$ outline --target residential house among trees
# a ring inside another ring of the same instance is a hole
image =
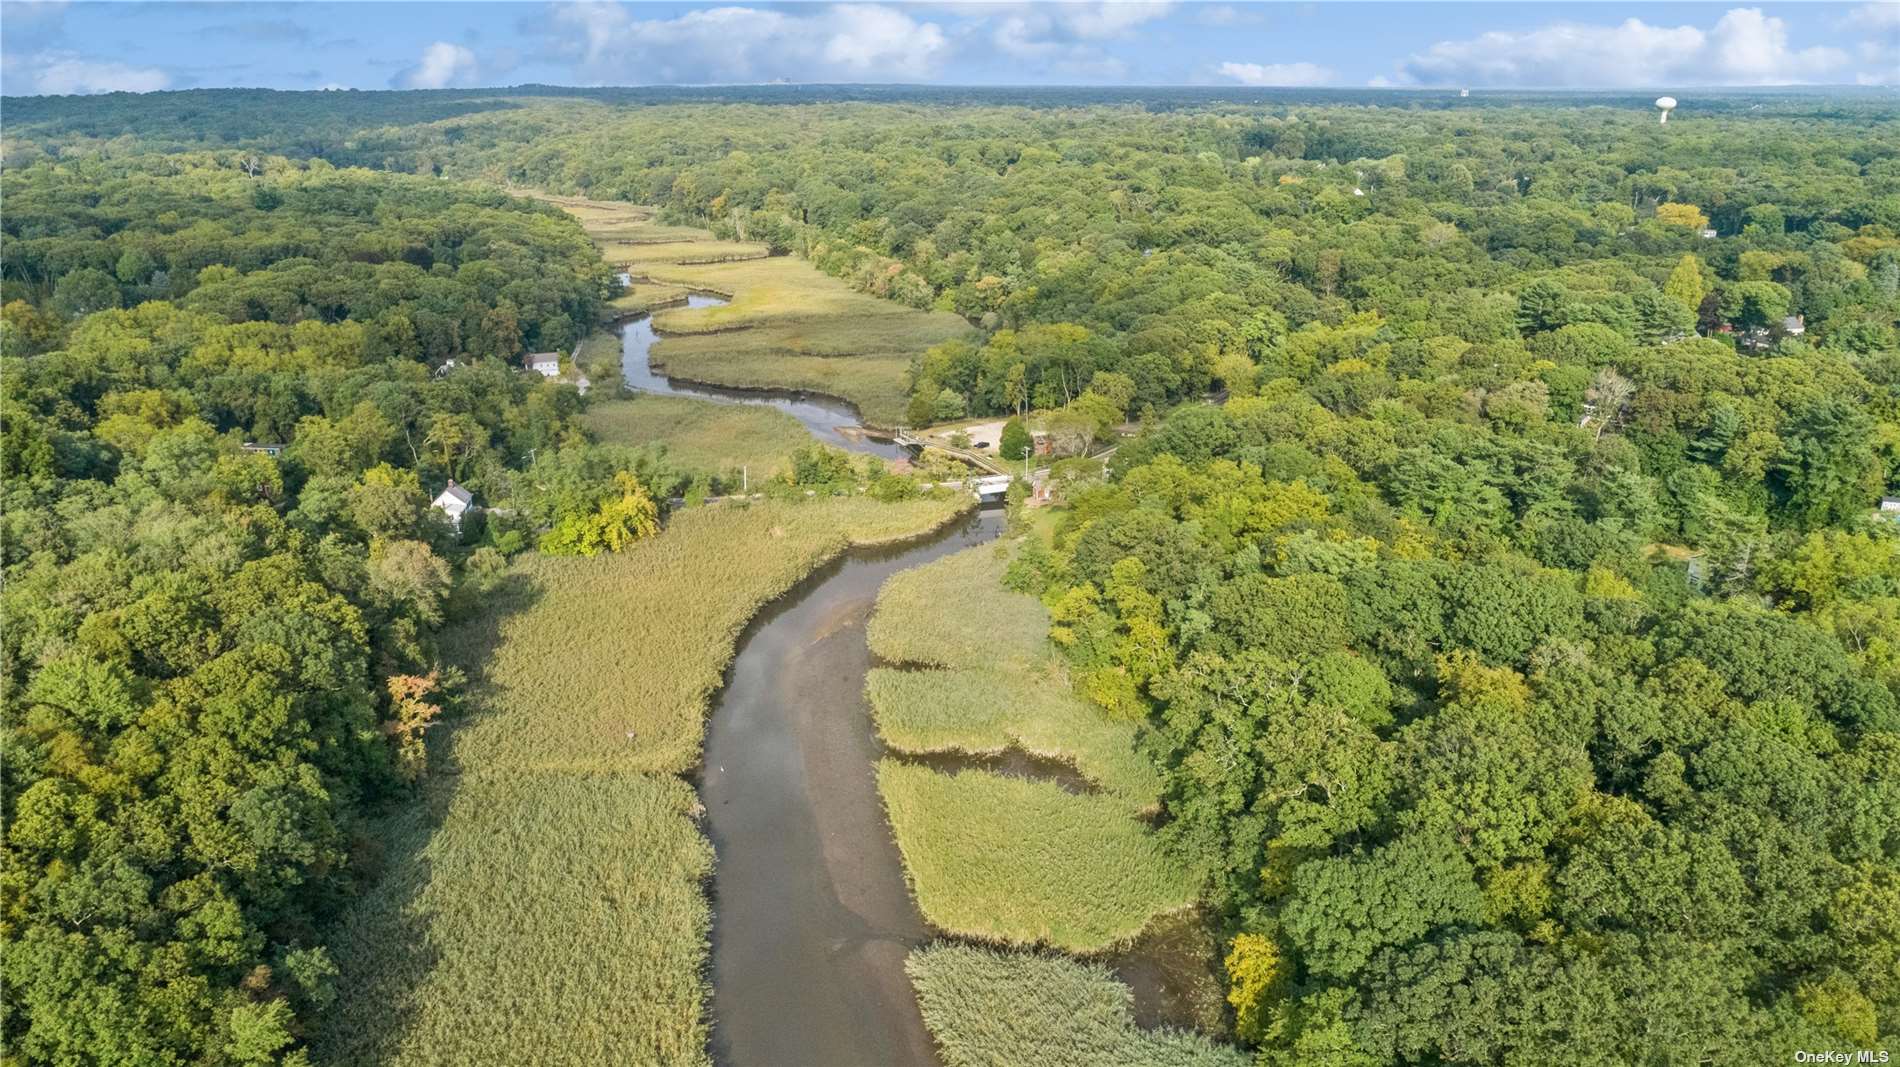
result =
[[[527,368],[549,378],[558,378],[561,372],[559,352],[538,352],[527,354],[524,358],[524,364]]]
[[[432,502],[432,507],[441,510],[448,518],[452,526],[459,532],[463,516],[474,508],[472,493],[451,479],[445,488]]]

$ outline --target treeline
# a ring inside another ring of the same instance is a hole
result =
[[[595,316],[607,274],[576,224],[537,205],[446,182],[266,161],[260,173],[194,156],[7,169],[0,465],[0,700],[8,710],[0,751],[7,861],[0,891],[5,1047],[23,1063],[294,1063],[337,977],[318,931],[379,867],[364,819],[379,808],[413,802],[412,781],[426,772],[424,734],[457,699],[460,675],[437,654],[434,633],[500,577],[506,555],[545,535],[554,551],[606,550],[650,530],[661,499],[684,483],[656,453],[591,447],[581,437],[576,390],[521,371],[513,359],[526,344],[560,343]],[[454,476],[503,512],[453,528],[429,501]]]
[[[1856,431],[1800,445],[1804,475],[1853,492],[1851,513],[1791,512],[1785,531],[1748,530],[1704,489],[1722,484],[1724,456],[1657,479],[1643,473],[1637,425],[1596,436],[1592,428],[1387,399],[1365,414],[1340,414],[1289,380],[1219,408],[1189,406],[1117,456],[1113,481],[1075,486],[1053,551],[1030,551],[1011,580],[1044,596],[1084,693],[1147,726],[1147,747],[1167,776],[1165,837],[1204,873],[1222,935],[1238,1034],[1267,1064],[1759,1062],[1802,1048],[1876,1047],[1900,1029],[1900,559],[1892,524],[1869,515],[1865,414],[1839,412],[1824,385],[1811,388],[1819,419],[1862,418]],[[1652,539],[1717,542],[1699,556]],[[1652,402],[1689,394],[1655,386]]]
[[[1661,128],[1635,107],[1438,110],[1333,106],[1244,108],[1221,103],[1161,112],[1105,106],[1081,110],[975,107],[931,110],[873,105],[731,109],[685,106],[563,115],[542,104],[403,130],[396,140],[419,157],[441,152],[451,172],[665,206],[670,217],[798,253],[866,291],[915,305],[951,309],[1002,335],[975,355],[955,350],[916,367],[914,419],[936,409],[946,388],[974,415],[1068,404],[1097,369],[1134,376],[1143,404],[1176,401],[1219,387],[1243,391],[1278,375],[1359,357],[1306,333],[1365,323],[1368,342],[1503,347],[1556,326],[1596,322],[1638,345],[1698,333],[1755,353],[1786,343],[1865,355],[1892,350],[1900,292],[1900,126],[1863,114],[1707,113]],[[1687,317],[1661,298],[1688,255],[1698,279]],[[1065,330],[1057,344],[1021,333],[1036,326]],[[1527,290],[1542,304],[1528,324],[1519,313]]]

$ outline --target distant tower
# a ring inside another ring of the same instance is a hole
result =
[[[1661,110],[1660,124],[1666,124],[1670,112],[1678,106],[1675,98],[1667,96],[1656,99],[1655,106]]]
[[[1469,97],[1471,91],[1467,88],[1461,89],[1460,94],[1460,98]]]

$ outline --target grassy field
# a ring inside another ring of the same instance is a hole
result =
[[[764,245],[714,239],[709,232],[654,224],[650,208],[572,198],[542,197],[574,213],[608,260],[648,279],[612,306],[611,314],[637,313],[667,302],[669,295],[688,288],[729,294],[730,305],[700,309],[668,308],[656,312],[655,326],[668,335],[653,351],[653,363],[682,378],[731,386],[813,391],[844,398],[856,405],[867,424],[886,427],[902,424],[912,358],[933,344],[972,333],[968,324],[954,314],[922,311],[861,293],[798,258],[766,255]]]
[[[716,475],[748,468],[751,479],[761,480],[788,466],[791,451],[811,442],[811,435],[793,416],[766,406],[725,404],[691,398],[642,394],[625,399],[595,402],[583,416],[583,424],[604,443],[632,445],[663,443],[672,462],[686,470]]]
[[[1056,784],[971,771],[951,775],[886,758],[878,767],[878,784],[922,914],[933,926],[956,935],[1017,945],[1045,945],[1076,952],[1098,952],[1136,937],[1154,915],[1191,906],[1194,881],[1115,796],[1071,794]]]
[[[1017,1067],[1024,1064],[1063,1067],[1247,1067],[1248,1055],[1190,1032],[1139,1029],[1130,1014],[1130,992],[1103,967],[1056,957],[995,951],[942,942],[912,951],[905,966],[918,992],[922,1015],[949,1067]]]
[[[955,668],[993,667],[1000,664],[1026,668],[1038,665],[1049,655],[1047,610],[1033,597],[1015,593],[1000,585],[1007,558],[995,545],[965,550],[893,576],[880,591],[876,611],[866,630],[872,652],[885,662]]]
[[[586,558],[522,557],[483,617],[443,634],[444,651],[471,675],[469,710],[432,740],[432,774],[415,802],[377,826],[368,851],[381,853],[384,875],[327,935],[341,969],[340,998],[313,1041],[324,1064],[704,1064],[707,1060],[705,967],[709,911],[702,890],[711,850],[694,823],[698,797],[678,777],[698,760],[706,708],[744,626],[760,607],[849,545],[901,539],[933,529],[969,505],[961,498],[882,505],[864,498],[692,509],[676,515],[664,533],[623,554]]]
[[[975,754],[994,754],[1013,746],[1035,755],[1068,761],[1090,780],[1144,810],[1155,805],[1161,782],[1153,763],[1134,748],[1134,725],[1107,719],[1100,710],[1075,696],[1053,657],[1043,671],[1006,671],[986,668],[916,671],[874,667],[867,677],[867,694],[880,735],[893,750],[913,754],[955,750]]]

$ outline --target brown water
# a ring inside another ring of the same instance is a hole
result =
[[[912,902],[875,785],[874,764],[883,753],[863,698],[864,676],[872,662],[863,631],[879,587],[892,574],[998,536],[1003,516],[989,510],[925,541],[896,549],[853,552],[815,575],[767,610],[749,629],[712,714],[699,786],[717,859],[713,888],[713,1051],[716,1062],[737,1067],[839,1067],[936,1063],[936,1058],[903,969],[905,954],[931,937]]]
[[[824,568],[766,609],[749,627],[712,713],[699,789],[717,858],[712,893],[713,1057],[728,1067],[896,1067],[939,1062],[902,964],[909,951],[934,937],[914,906],[875,784],[874,766],[884,754],[863,696],[865,673],[873,663],[863,633],[879,587],[893,574],[999,536],[1003,515],[992,509],[907,546],[853,552]],[[1164,920],[1135,944],[1104,959],[1131,988],[1138,1022],[1216,1029],[1221,1025],[1220,985],[1209,981],[1210,948],[1202,925],[1187,915]],[[1009,750],[993,757],[933,756],[919,760],[946,771],[972,768],[1053,780],[1074,791],[1093,790],[1069,765]]]

